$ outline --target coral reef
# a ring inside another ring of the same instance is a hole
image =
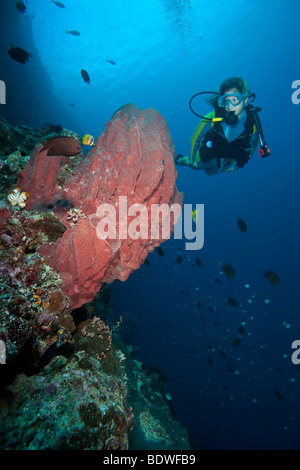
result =
[[[2,118],[0,116],[0,185],[2,190],[0,196],[1,199],[8,194],[9,189],[15,189],[12,185],[16,186],[20,171],[24,169],[26,165],[29,161],[35,147],[40,148],[39,144],[42,140],[60,135],[72,137],[80,139],[78,135],[70,130],[64,129],[59,125],[53,125],[49,123],[39,130],[37,129],[32,129],[25,125],[13,126]],[[84,154],[82,153],[74,157],[64,160],[64,164],[61,165],[58,181],[63,182],[77,164],[84,158]],[[46,167],[46,160],[43,162]]]
[[[124,450],[128,449],[128,437],[133,424],[133,416],[132,411],[126,404],[126,379],[124,371],[119,376],[109,375],[103,372],[100,362],[96,359],[79,352],[68,363],[63,356],[57,356],[38,374],[30,377],[20,374],[9,388],[7,395],[0,401],[2,413],[1,419],[0,448],[4,449],[25,450]]]
[[[116,366],[113,370],[105,371],[105,360],[111,363],[112,359],[101,360],[89,354],[92,350],[86,341],[87,350],[80,350],[80,338],[78,335],[78,351],[68,360],[63,356],[56,356],[37,374],[27,378],[24,374],[19,374],[0,400],[0,448],[19,450],[135,450],[189,450],[190,446],[186,432],[173,417],[170,408],[169,402],[164,391],[164,378],[158,370],[149,368],[132,358],[131,349],[123,347],[125,354],[119,349],[112,348],[111,353]]]
[[[27,126],[23,125],[13,126],[4,119],[0,117],[0,147],[1,151],[0,154],[2,157],[7,157],[11,154],[18,152],[23,157],[31,154],[32,150],[37,143],[41,136],[41,131],[34,129],[34,130]],[[22,166],[22,159],[15,161],[18,165]]]
[[[134,359],[131,354],[126,353],[126,371],[128,378],[128,402],[133,409],[135,420],[135,425],[130,436],[130,449],[139,450],[190,450],[189,440],[185,430],[174,418],[170,404],[170,396],[165,391],[165,379],[162,373],[157,369],[153,369]]]
[[[0,118],[0,274],[0,339],[5,342],[6,360],[0,385],[0,449],[103,450],[147,449],[189,449],[189,443],[185,431],[174,419],[164,389],[164,379],[159,371],[148,368],[134,359],[132,348],[124,343],[138,328],[128,314],[111,321],[110,287],[107,283],[119,278],[123,280],[144,261],[148,253],[163,241],[162,237],[154,240],[117,240],[115,244],[100,240],[91,221],[100,203],[109,202],[117,208],[119,195],[128,195],[128,204],[141,201],[148,207],[153,203],[183,203],[175,185],[176,173],[173,162],[173,145],[164,119],[155,110],[142,111],[128,104],[115,114],[87,158],[81,154],[75,157],[45,156],[37,144],[41,136],[56,133],[73,134],[57,126],[49,126],[39,131],[23,126],[13,127]],[[29,192],[28,204],[10,205],[7,195],[16,189],[17,178],[21,192]]]
[[[124,280],[143,263],[149,251],[153,251],[163,240],[162,233],[158,234],[156,239],[137,237],[133,239],[129,237],[119,237],[121,220],[116,221],[116,238],[104,240],[97,236],[97,208],[102,204],[109,204],[118,211],[120,196],[126,196],[128,207],[134,204],[143,204],[150,215],[150,209],[154,204],[170,206],[175,203],[182,204],[182,196],[177,190],[175,182],[177,175],[173,161],[174,149],[166,122],[159,112],[152,109],[141,110],[130,103],[118,110],[107,124],[104,131],[97,140],[95,146],[84,159],[63,182],[60,178],[61,166],[67,157],[47,157],[40,147],[36,147],[26,168],[20,174],[17,185],[29,194],[26,208],[30,210],[45,207],[52,207],[59,220],[68,228],[60,240],[55,243],[42,246],[39,251],[44,257],[46,261],[63,279],[62,291],[70,298],[73,309],[91,300],[104,282],[112,282],[116,279]],[[70,210],[75,210],[82,215],[71,227],[69,223]],[[131,215],[128,219],[128,225],[135,218]],[[171,220],[170,233],[176,220]]]
[[[31,362],[35,363],[39,361],[48,348],[58,340],[58,331],[64,328],[66,340],[76,329],[71,315],[70,301],[62,292],[60,288],[62,282],[58,274],[51,269],[37,252],[37,248],[45,242],[54,241],[61,237],[65,228],[53,215],[46,213],[33,213],[17,211],[0,204],[0,250],[1,254],[0,269],[1,274],[0,285],[0,295],[1,299],[0,312],[0,328],[1,338],[6,341],[7,364],[10,365],[16,359],[20,360],[20,354],[26,343],[30,343]]]

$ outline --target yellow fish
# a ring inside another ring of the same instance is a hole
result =
[[[28,192],[21,192],[20,188],[18,186],[17,188],[13,190],[8,194],[7,198],[10,203],[13,207],[17,206],[22,209],[25,208],[29,194]]]
[[[199,222],[200,218],[199,209],[196,209],[192,211],[192,219],[196,225]]]
[[[82,142],[84,145],[93,146],[95,145],[95,142],[94,137],[88,134],[87,134],[83,137]]]

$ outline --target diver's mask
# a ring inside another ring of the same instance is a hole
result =
[[[225,123],[229,125],[235,125],[238,121],[238,116],[236,116],[235,112],[236,111],[229,108],[234,108],[241,104],[241,102],[249,95],[245,94],[242,94],[237,92],[235,93],[228,93],[218,97],[218,103],[219,107],[224,108],[225,108],[226,114],[224,118]]]
[[[248,96],[247,94],[235,93],[228,93],[218,97],[218,103],[219,107],[223,108],[227,108],[231,104],[232,108],[237,106]]]

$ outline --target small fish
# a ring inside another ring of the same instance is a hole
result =
[[[195,260],[196,265],[199,267],[202,265],[202,262],[200,258],[198,257],[196,257]]]
[[[57,7],[61,8],[65,8],[65,5],[64,4],[60,2],[55,0],[51,0],[51,3],[54,3]]]
[[[42,150],[48,149],[47,156],[73,156],[79,154],[82,150],[82,145],[78,140],[73,137],[69,136],[55,136],[57,137],[52,137],[40,142],[43,146]]]
[[[175,264],[180,264],[181,263],[183,258],[181,257],[183,256],[179,255],[174,263]]]
[[[199,301],[195,301],[195,306],[196,304],[197,308],[201,309],[201,303]]]
[[[161,247],[157,247],[156,250],[159,256],[163,257],[164,255],[164,251]]]
[[[239,303],[233,298],[228,298],[226,299],[228,303],[228,304],[234,307],[238,307],[239,305]]]
[[[110,63],[112,65],[117,65],[115,61],[114,60],[106,59],[106,62]]]
[[[223,271],[227,277],[227,278],[232,279],[233,279],[235,275],[235,271],[233,267],[229,264],[225,264],[224,266],[223,264]]]
[[[214,362],[211,360],[213,359],[207,358],[207,361],[211,368],[212,367],[214,366]]]
[[[242,219],[241,218],[237,218],[237,224],[241,232],[246,232],[247,230],[247,226],[246,222]]]
[[[273,390],[275,395],[279,401],[283,401],[284,399],[284,395],[277,389],[275,389]]]
[[[95,146],[95,141],[93,137],[94,136],[92,136],[88,134],[87,134],[83,137],[82,142],[85,145],[91,146]]]
[[[237,330],[240,335],[245,335],[246,333],[244,326],[241,325],[238,329],[239,330]]]
[[[280,279],[278,275],[274,272],[270,270],[266,270],[268,271],[265,271],[264,275],[269,282],[273,285],[278,286],[280,283]]]
[[[83,69],[81,69],[81,75],[85,83],[90,84],[90,79],[89,75],[87,71]]]
[[[26,5],[21,1],[19,1],[16,3],[16,7],[19,12],[24,14],[27,13],[27,9]]]
[[[196,225],[200,220],[200,218],[199,209],[196,209],[192,211],[192,219]]]
[[[223,351],[219,351],[220,356],[224,359],[228,358],[227,357],[227,356]]]
[[[13,207],[18,207],[22,209],[25,208],[29,194],[28,192],[21,192],[20,188],[18,186],[17,188],[10,192],[7,197],[8,200]]]
[[[8,53],[11,58],[16,61],[24,64],[28,61],[31,56],[31,54],[19,47],[12,47],[12,48],[8,50]]]
[[[216,283],[220,285],[221,283],[221,279],[217,277],[214,279]]]
[[[149,266],[150,266],[150,264],[149,260],[145,259],[144,264],[144,265]]]
[[[80,36],[81,33],[79,31],[73,30],[65,30],[65,33],[70,34],[74,36]]]

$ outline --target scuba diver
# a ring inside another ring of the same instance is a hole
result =
[[[176,155],[175,164],[181,166],[187,166],[193,169],[205,171],[207,175],[213,175],[225,172],[230,172],[244,167],[249,161],[260,140],[259,156],[268,157],[271,153],[265,141],[258,113],[261,109],[252,105],[256,94],[251,93],[249,84],[241,77],[231,77],[222,82],[219,88],[219,92],[201,92],[194,95],[190,100],[189,104],[191,111],[201,119],[191,139],[190,157],[186,157],[181,154]],[[191,106],[192,101],[196,96],[208,93],[214,95],[207,101],[214,107],[213,111],[204,116],[197,114]]]

